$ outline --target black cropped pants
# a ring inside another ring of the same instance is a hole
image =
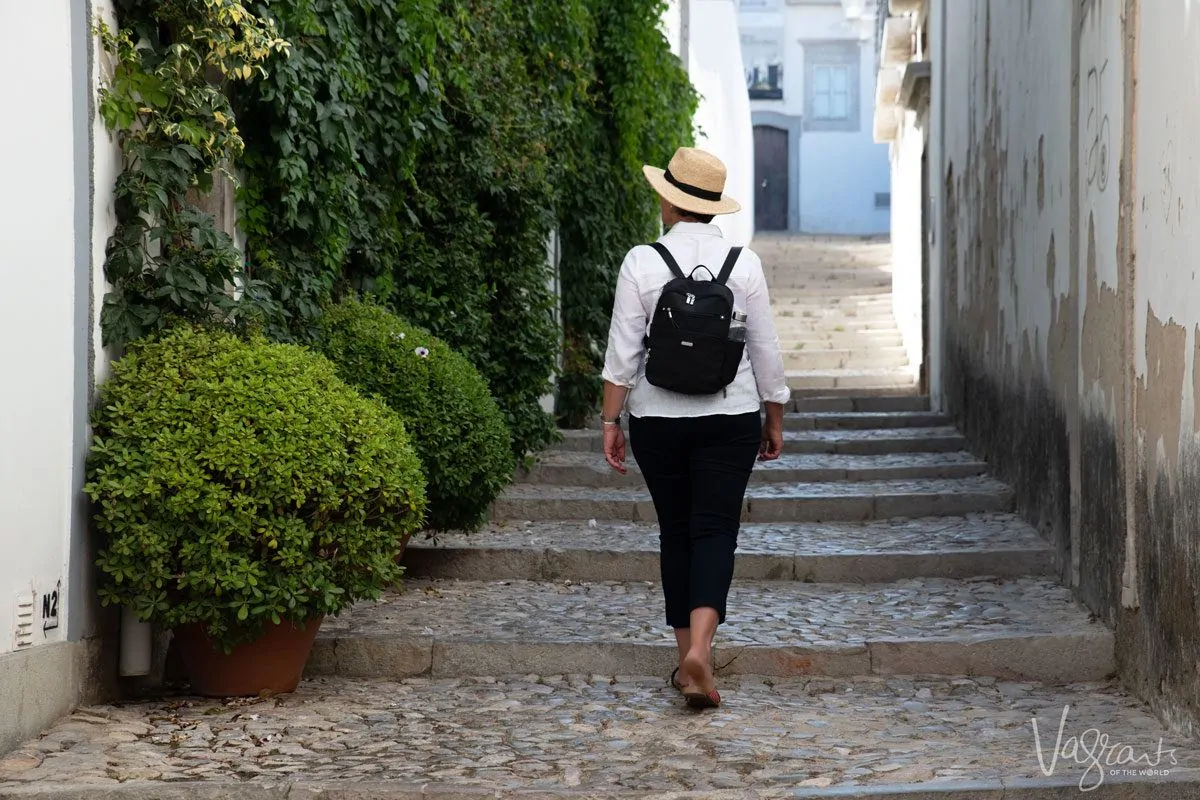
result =
[[[630,446],[653,500],[660,530],[661,576],[665,600],[667,624],[673,628],[690,628],[690,612],[697,608],[714,608],[721,623],[725,622],[727,598],[734,571],[734,559],[744,495],[760,447],[762,426],[760,414],[756,413],[682,418],[648,417],[629,419]]]

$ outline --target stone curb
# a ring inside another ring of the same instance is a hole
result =
[[[1180,771],[1179,776],[1162,779],[1106,779],[1099,787],[1085,792],[1080,791],[1078,777],[1056,777],[1029,779],[1002,778],[990,780],[868,787],[832,787],[824,789],[799,789],[789,796],[799,800],[1200,800],[1200,775],[1192,771]]]
[[[939,578],[958,579],[986,575],[1004,578],[1057,575],[1053,553],[1049,547],[994,550],[958,550],[935,552],[877,552],[832,554],[779,554],[739,553],[735,563],[735,577],[740,580],[776,580],[824,583],[885,583],[914,578]],[[410,545],[404,555],[407,577],[464,580],[547,580],[655,582],[661,579],[658,550],[615,551],[602,549],[426,547]]]
[[[838,496],[748,497],[744,503],[741,518],[742,523],[841,521],[859,521],[906,517],[956,516],[982,512],[1007,512],[1013,509],[1013,493],[1007,488],[971,491],[882,494],[866,491],[860,494],[846,494]],[[509,520],[614,520],[651,523],[656,521],[656,512],[648,494],[636,493],[627,498],[547,497],[502,497],[493,503],[492,520],[498,522]]]
[[[721,645],[714,648],[714,662],[724,674],[782,677],[851,677],[869,675],[985,675],[1002,679],[1053,683],[1104,680],[1114,671],[1113,633],[1099,625],[1093,630],[1053,633],[882,640],[826,647],[810,647]],[[481,675],[559,674],[643,675],[668,674],[678,661],[674,645],[620,642],[494,641],[482,639],[453,639],[442,641],[430,636],[323,634],[317,638],[305,675],[398,680],[418,676],[445,678]]]
[[[516,800],[610,800],[617,798],[636,800],[752,800],[787,797],[797,800],[1084,800],[1200,800],[1200,776],[1190,771],[1159,780],[1108,779],[1093,791],[1080,792],[1077,778],[1067,776],[1035,779],[1001,779],[860,787],[797,788],[790,792],[784,787],[694,791],[633,791],[616,788],[545,790],[505,790],[437,784],[292,782],[280,784],[254,782],[234,783],[191,782],[174,784],[131,782],[116,786],[81,785],[0,787],[0,800],[425,800],[485,800],[489,798],[512,798]]]

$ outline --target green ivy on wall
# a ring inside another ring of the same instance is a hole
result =
[[[99,112],[107,127],[118,136],[124,166],[115,186],[117,224],[106,248],[105,276],[111,285],[100,314],[104,344],[122,344],[163,328],[172,317],[198,321],[219,317],[236,325],[270,305],[267,287],[244,276],[239,253],[228,235],[217,229],[211,216],[199,208],[194,199],[212,190],[214,175],[223,172],[241,155],[243,144],[223,87],[228,83],[245,82],[262,75],[262,64],[271,53],[285,53],[287,45],[271,26],[234,0],[156,2],[125,0],[117,6],[123,24],[117,32],[99,25],[102,46],[117,59],[99,94]]]
[[[564,358],[557,409],[559,420],[577,425],[597,407],[599,363],[618,265],[628,246],[651,239],[657,231],[656,202],[640,176],[642,162],[664,163],[677,146],[689,143],[696,95],[659,29],[663,0],[270,0],[244,6],[229,0],[122,0],[120,33],[107,44],[118,50],[122,68],[185,85],[200,111],[170,109],[174,117],[201,120],[142,139],[166,114],[174,95],[144,114],[141,87],[130,84],[101,100],[110,124],[124,133],[127,169],[118,188],[122,223],[109,248],[109,277],[115,286],[104,308],[106,337],[124,341],[154,330],[169,316],[253,318],[276,340],[310,341],[324,305],[352,292],[368,292],[463,353],[481,370],[507,418],[519,456],[543,447],[554,436],[553,419],[540,408],[561,354]],[[239,177],[239,224],[247,239],[244,266],[229,240],[187,197],[208,189],[207,175],[228,164]],[[545,245],[556,227],[561,233],[565,346],[561,351]],[[145,175],[161,164],[172,164],[165,201]]]
[[[564,208],[586,209],[586,213],[562,215],[562,275],[565,346],[563,374],[560,378],[557,409],[560,422],[567,427],[581,427],[598,407],[601,385],[600,377],[617,271],[628,248],[655,240],[658,232],[658,200],[641,175],[644,162],[664,167],[677,147],[692,144],[697,95],[658,27],[667,3],[642,0],[590,0],[597,33],[594,48],[595,78],[591,85],[591,114],[578,131],[575,148],[576,163],[567,180]]]

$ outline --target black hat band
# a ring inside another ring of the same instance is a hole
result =
[[[664,177],[669,183],[691,196],[708,201],[717,202],[722,200],[722,193],[705,190],[699,187],[684,183],[676,179],[671,173],[668,168],[664,173]]]

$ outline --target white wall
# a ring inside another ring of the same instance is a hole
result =
[[[859,130],[853,133],[806,131],[801,139],[800,227],[805,232],[836,234],[886,234],[890,227],[890,210],[875,208],[875,194],[890,192],[890,167],[887,145],[875,143],[873,134],[875,57],[872,38],[864,41],[860,53],[860,109]],[[802,54],[798,64],[803,64]]]
[[[727,237],[739,244],[748,244],[754,234],[754,184],[753,136],[748,95],[744,80],[737,13],[734,0],[690,0],[689,49],[688,67],[692,82],[701,97],[695,120],[698,130],[696,146],[713,153],[723,160],[728,170],[726,192],[741,203],[743,209],[736,214],[718,217],[716,221]]]
[[[957,308],[966,317],[987,313],[988,346],[1000,369],[1017,367],[1022,348],[1027,346],[1046,380],[1050,368],[1047,348],[1056,303],[1067,294],[1070,282],[1070,239],[1072,231],[1070,202],[1071,92],[1070,3],[1033,3],[1008,13],[1005,0],[946,1],[945,36],[931,43],[933,61],[942,65],[935,75],[935,100],[946,105],[935,109],[935,125],[945,137],[941,173],[930,177],[941,185],[952,168],[957,210],[957,251],[944,257],[956,266]],[[953,231],[945,229],[941,213],[934,216],[943,246]]]
[[[912,111],[906,111],[899,136],[893,146],[892,181],[894,201],[891,212],[891,237],[893,260],[893,280],[892,293],[893,315],[900,330],[907,353],[909,368],[914,376],[918,374],[923,359],[922,302],[924,291],[922,284],[922,261],[924,244],[922,234],[922,156],[924,152],[924,133],[917,125],[917,115]]]
[[[73,599],[66,594],[74,482],[73,453],[75,416],[76,176],[72,83],[71,10],[67,1],[20,4],[20,24],[0,26],[0,107],[22,110],[0,129],[0,266],[4,282],[0,305],[0,554],[0,654],[14,650],[16,619],[15,596],[37,592],[32,647],[63,640],[66,625],[44,632],[41,611],[42,595],[61,590],[58,619],[64,621]]]
[[[1136,377],[1143,382],[1159,368],[1147,355],[1148,318],[1151,313],[1161,322],[1171,321],[1185,330],[1179,333],[1186,348],[1184,381],[1170,392],[1182,397],[1180,428],[1162,433],[1164,439],[1182,436],[1187,440],[1200,431],[1196,392],[1200,385],[1200,273],[1195,266],[1200,250],[1200,156],[1193,142],[1200,125],[1200,2],[1177,2],[1140,6],[1138,39],[1156,44],[1137,48],[1136,189],[1143,203],[1133,231],[1137,265],[1133,328]],[[1110,106],[1102,110],[1110,120],[1112,143],[1120,136],[1121,110]],[[1104,80],[1119,89],[1121,76],[1110,64]],[[1163,451],[1178,448],[1178,440],[1162,442]]]
[[[766,34],[782,31],[783,100],[751,100],[752,111],[770,111],[801,118],[805,111],[805,43],[846,41],[860,44],[859,87],[859,130],[854,132],[804,130],[790,158],[799,158],[799,223],[801,232],[828,234],[887,234],[890,226],[890,210],[875,208],[875,194],[890,192],[890,168],[887,146],[873,142],[874,89],[875,85],[874,21],[869,17],[849,19],[843,5],[789,5],[781,1],[772,11],[741,10],[740,27],[748,33]]]

